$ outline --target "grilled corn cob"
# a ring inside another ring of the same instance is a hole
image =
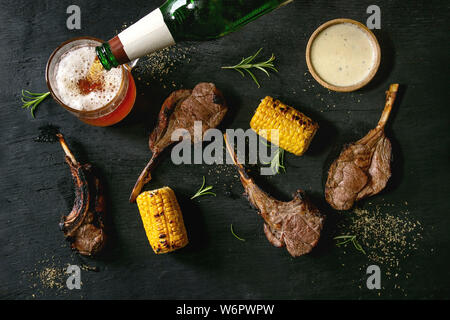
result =
[[[267,140],[271,142],[271,129],[279,129],[279,147],[292,153],[299,156],[303,154],[308,148],[318,128],[318,124],[302,113],[291,107],[286,105],[279,101],[267,96],[262,100],[255,113],[250,123],[251,128],[258,134]]]
[[[173,190],[168,187],[165,187],[151,191],[147,191],[140,194],[136,199],[148,240],[151,246],[156,254],[167,253],[186,246],[188,242],[187,234],[180,208]]]

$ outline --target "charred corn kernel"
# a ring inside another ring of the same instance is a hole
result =
[[[318,124],[311,119],[295,109],[269,96],[262,100],[250,122],[251,128],[258,134],[267,140],[271,142],[271,129],[278,129],[278,135],[279,147],[296,155],[300,156],[307,150],[318,128]]]
[[[183,219],[182,213],[175,195],[172,189],[168,187],[164,187],[151,191],[146,191],[140,194],[136,200],[141,216],[148,240],[155,253],[158,254],[170,252],[188,245],[188,238]]]

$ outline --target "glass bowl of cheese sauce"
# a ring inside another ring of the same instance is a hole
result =
[[[374,34],[364,25],[354,20],[341,18],[329,21],[321,25],[311,36],[308,42],[306,53],[306,57],[308,68],[313,77],[323,86],[331,90],[343,92],[348,92],[357,90],[369,83],[375,75],[379,67],[381,56],[380,48],[377,40]]]

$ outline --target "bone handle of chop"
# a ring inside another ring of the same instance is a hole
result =
[[[233,162],[237,168],[241,177],[242,182],[245,184],[252,183],[251,179],[247,174],[245,171],[244,167],[237,161],[237,159],[236,155],[234,151],[231,147],[228,141],[226,134],[223,134],[224,138],[226,147],[233,161]]]
[[[56,135],[67,157],[71,160],[72,164],[77,164],[77,162],[74,156],[68,147],[64,138],[62,134],[60,133],[56,134]]]
[[[159,152],[154,152],[151,158],[141,173],[134,186],[131,194],[129,199],[130,203],[135,203],[136,199],[140,193],[145,184],[147,184],[151,179],[151,173],[153,169],[156,165],[156,160],[159,154]]]
[[[384,134],[384,128],[387,122],[389,117],[395,100],[399,85],[397,84],[391,84],[388,91],[386,91],[386,99],[385,106],[377,126],[362,138],[355,143],[364,144],[368,146],[368,147],[372,147]]]
[[[387,122],[393,106],[396,96],[398,90],[399,84],[391,84],[388,91],[386,93],[386,100],[385,107],[382,114],[377,126],[379,128],[384,128]]]

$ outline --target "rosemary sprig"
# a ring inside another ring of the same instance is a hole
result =
[[[231,232],[235,238],[236,238],[241,241],[244,241],[245,243],[246,240],[242,238],[241,238],[235,234],[234,229],[233,231],[233,226],[231,223],[230,228]]]
[[[339,246],[347,244],[348,242],[352,242],[352,243],[356,249],[364,254],[366,254],[365,250],[362,247],[357,241],[356,239],[356,235],[341,235],[343,236],[339,236],[332,238],[335,240],[342,240],[336,244],[339,248]]]
[[[272,54],[270,58],[267,61],[255,63],[252,63],[253,61],[258,55],[262,49],[261,47],[255,54],[246,58],[242,58],[241,62],[233,66],[223,66],[222,69],[233,69],[237,71],[244,77],[246,76],[242,70],[247,72],[257,85],[260,89],[260,85],[256,77],[250,69],[254,68],[258,69],[262,71],[269,77],[271,76],[266,69],[273,70],[271,71],[279,72],[274,66],[273,61],[275,60],[275,56]]]
[[[271,164],[270,168],[271,167],[273,173],[276,174],[280,173],[280,168],[283,169],[283,172],[287,172],[286,171],[284,164],[284,149],[280,148],[279,147],[270,163]]]
[[[283,172],[286,172],[286,169],[284,165],[284,149],[280,148],[278,148],[274,155],[274,156],[270,162],[263,162],[265,163],[263,164],[268,164],[270,163],[270,167],[273,173],[276,174],[280,173],[280,168],[283,169]],[[266,146],[270,146],[267,144],[266,142]]]
[[[50,93],[51,92],[41,93],[33,93],[27,90],[22,89],[22,96],[21,100],[23,103],[22,108],[26,108],[30,109],[32,115],[34,119],[35,117],[34,112],[36,108]]]
[[[208,191],[210,190],[214,187],[212,186],[208,186],[204,188],[205,182],[205,178],[203,175],[203,183],[202,185],[195,195],[190,198],[193,199],[197,197],[207,195],[211,195],[215,196],[217,195],[213,192]]]

